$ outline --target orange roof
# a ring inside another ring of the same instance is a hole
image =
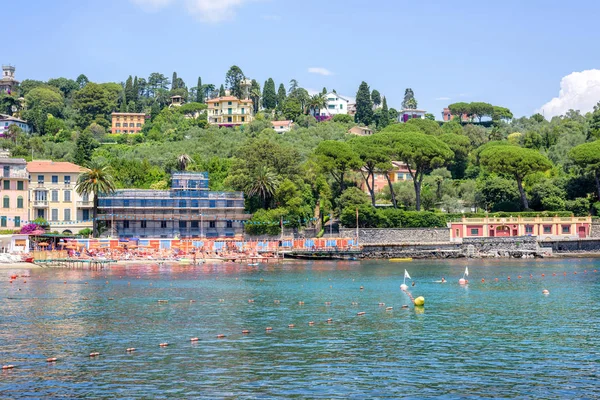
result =
[[[294,122],[290,120],[285,120],[287,121],[272,121],[272,125],[275,126],[288,126],[292,124]]]
[[[68,162],[56,162],[48,160],[41,160],[37,161],[27,162],[27,171],[31,173],[53,173],[51,172],[60,173],[78,173],[82,172],[86,169],[75,164]]]
[[[137,113],[119,112],[112,112],[111,115],[122,116],[144,116],[147,114],[143,113]]]
[[[220,97],[212,99],[206,101],[206,103],[213,103],[225,101],[236,101],[247,102],[252,103],[252,100],[250,99],[239,100],[237,97],[233,96],[226,96],[224,97]]]

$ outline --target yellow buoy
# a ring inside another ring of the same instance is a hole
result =
[[[416,298],[415,297],[414,304],[416,306],[424,306],[425,301],[424,297],[420,296]]]
[[[407,258],[391,258],[390,257],[389,262],[409,262],[413,261],[413,259],[409,257],[405,257]]]

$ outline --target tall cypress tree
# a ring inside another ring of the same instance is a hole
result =
[[[172,81],[172,85],[171,90],[174,90],[178,88],[178,77],[176,72],[173,72]]]
[[[263,90],[263,107],[266,109],[272,109],[276,108],[277,104],[277,95],[275,89],[275,84],[273,79],[269,78],[265,83]]]
[[[320,92],[324,95],[326,95],[328,93],[326,87],[323,87],[322,92]]]
[[[202,87],[202,82],[201,77],[198,77],[197,85],[196,98],[196,102],[200,103],[204,103],[204,91]]]
[[[381,103],[382,102],[380,92],[376,90],[373,90],[371,94],[371,97],[372,101],[375,106],[379,106]]]
[[[138,77],[136,76],[134,77],[133,86],[133,98],[130,100],[134,100],[132,101],[137,102],[139,99],[139,86]]]
[[[382,105],[381,114],[379,121],[379,128],[382,129],[388,126],[390,122],[388,106],[387,104],[386,97],[384,96],[382,101]]]
[[[223,84],[222,83],[219,89],[219,97],[225,97],[226,95],[225,89]]]
[[[277,106],[278,108],[282,108],[285,101],[287,97],[287,93],[285,87],[282,82],[279,87],[278,89],[277,98]]]
[[[133,82],[131,74],[127,79],[125,84],[124,93],[124,97],[123,102],[127,103],[132,100],[133,100],[134,96],[133,89]]]
[[[373,120],[373,106],[369,87],[366,82],[363,81],[360,85],[356,97],[356,106],[355,123],[362,123],[365,125],[369,125]]]

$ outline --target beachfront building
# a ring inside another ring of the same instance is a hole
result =
[[[287,121],[272,121],[272,125],[274,130],[278,133],[283,133],[291,131],[293,123],[293,121],[289,120],[285,120]]]
[[[192,238],[196,237],[209,238],[227,238],[242,237],[245,223],[252,216],[244,213],[244,197],[242,192],[217,192],[209,191],[209,178],[207,172],[181,172],[172,174],[172,182],[170,190],[145,190],[131,189],[117,190],[115,193],[99,197],[99,219],[105,222],[107,236],[117,236],[121,238]]]
[[[403,109],[398,112],[398,121],[401,122],[406,122],[411,119],[425,119],[426,110],[410,109]]]
[[[71,233],[75,234],[84,229],[92,228],[92,220],[93,196],[80,196],[76,191],[76,185],[79,175],[86,170],[75,164],[67,162],[57,162],[46,160],[38,160],[27,163],[27,171],[29,175],[29,220],[34,220],[38,218],[44,218],[49,224],[49,230],[64,233]]]
[[[0,211],[0,230],[19,230],[24,223],[28,220],[28,176],[26,168],[27,163],[24,159],[16,158],[9,158],[7,153],[3,152],[0,156],[0,167],[2,171],[1,188],[2,205]]]
[[[146,113],[137,113],[115,112],[111,113],[112,124],[111,129],[111,133],[116,134],[120,133],[127,134],[132,134],[139,133],[142,129],[146,119]]]
[[[17,88],[20,82],[15,79],[15,67],[11,65],[2,65],[2,74],[0,77],[0,93],[12,94]]]
[[[4,137],[8,131],[8,130],[11,125],[15,125],[19,127],[25,133],[31,133],[32,129],[31,125],[27,121],[8,115],[4,114],[0,114],[0,137]]]
[[[241,100],[234,96],[225,96],[212,99],[206,101],[207,107],[207,119],[209,124],[221,127],[231,127],[243,125],[252,122],[253,118],[253,103],[251,99]]]
[[[391,183],[393,184],[397,182],[409,181],[412,180],[412,176],[411,176],[407,166],[405,163],[398,161],[392,161],[392,168],[387,174]],[[384,173],[375,173],[374,180],[374,191],[377,193],[383,191],[384,188],[388,187],[388,179]],[[361,181],[361,188],[365,193],[369,194],[369,191],[365,182],[363,178]]]
[[[459,221],[452,222],[448,224],[451,229],[451,237],[454,239],[464,238],[534,236],[541,240],[552,239],[576,239],[589,237],[591,226],[591,217],[526,217],[516,216],[503,218],[496,217],[476,218],[463,218]]]

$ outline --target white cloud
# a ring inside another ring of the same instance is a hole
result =
[[[130,0],[147,11],[156,11],[165,7],[173,3],[183,4],[188,13],[200,20],[206,22],[214,23],[232,19],[235,15],[235,10],[245,4],[256,0]]]
[[[447,101],[452,99],[449,97],[439,97],[434,99],[437,101]]]
[[[309,73],[317,74],[325,76],[329,76],[334,74],[333,73],[325,68],[319,67],[312,67],[307,69]]]
[[[535,111],[541,113],[549,119],[555,116],[564,115],[569,109],[580,110],[582,114],[592,111],[594,106],[600,101],[600,70],[596,69],[592,69],[579,72],[574,72],[562,78],[560,85],[560,90],[558,96],[554,98]]]

